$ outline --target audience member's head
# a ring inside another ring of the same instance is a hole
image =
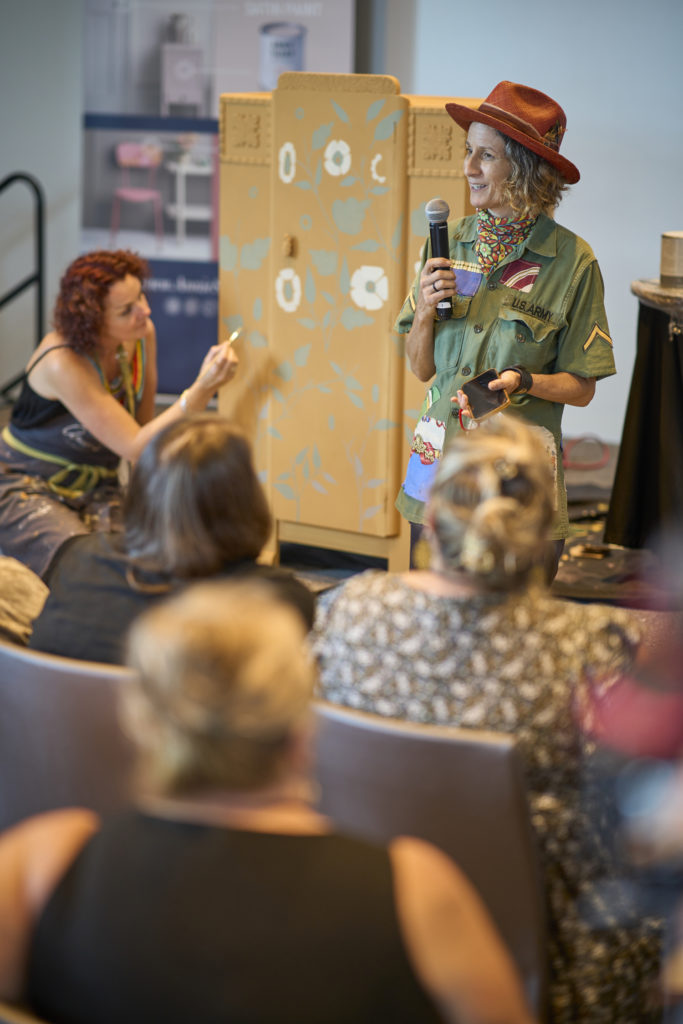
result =
[[[126,550],[134,565],[180,578],[206,577],[215,574],[223,565],[257,557],[267,540],[271,527],[271,517],[266,498],[253,465],[250,444],[239,429],[222,417],[206,412],[176,421],[156,435],[146,446],[132,472],[124,508]]]
[[[467,576],[485,589],[510,590],[523,585],[534,568],[542,562],[554,511],[554,489],[550,456],[536,429],[511,416],[499,415],[488,420],[479,427],[456,436],[444,452],[431,491],[427,511],[427,530],[435,557],[435,568]]]
[[[128,730],[138,745],[151,788],[162,795],[174,795],[209,789],[255,790],[277,783],[291,768],[291,748],[295,732],[306,722],[314,685],[315,669],[307,647],[305,628],[297,611],[277,598],[272,589],[257,583],[209,583],[195,585],[144,613],[131,628],[128,644],[128,664],[135,670],[124,699],[123,711]]]

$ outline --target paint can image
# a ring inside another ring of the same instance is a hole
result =
[[[259,27],[260,44],[259,89],[271,91],[276,88],[278,78],[281,73],[288,71],[304,71],[304,47],[306,31],[305,26],[288,22],[272,22]]]

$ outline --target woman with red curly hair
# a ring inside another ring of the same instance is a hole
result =
[[[218,388],[233,377],[239,360],[228,342],[211,347],[194,382],[161,415],[154,416],[157,381],[156,334],[142,286],[149,270],[145,261],[130,251],[99,251],[83,255],[72,262],[61,279],[53,317],[54,329],[43,338],[28,362],[21,392],[0,441],[0,553],[18,558],[43,578],[59,548],[70,537],[100,529],[117,529],[120,503],[119,461],[135,461],[147,441],[166,425],[189,413],[203,411]]]

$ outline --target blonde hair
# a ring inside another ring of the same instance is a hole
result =
[[[498,132],[505,144],[505,154],[511,165],[511,173],[502,185],[503,196],[506,204],[510,206],[518,219],[537,216],[541,213],[551,214],[559,204],[563,194],[568,188],[567,182],[561,173],[547,161],[520,143]]]
[[[312,697],[315,669],[306,645],[305,631],[300,615],[263,582],[213,582],[196,584],[145,612],[129,631],[127,664],[133,669],[133,677],[125,692],[122,708],[124,724],[141,751],[146,782],[156,793],[173,794],[204,788],[253,789],[278,778],[294,725],[304,718]]]
[[[466,574],[488,590],[512,590],[525,584],[533,570],[542,560],[554,509],[554,484],[549,453],[536,430],[515,417],[499,414],[473,430],[456,436],[444,451],[431,491],[427,508],[427,522],[442,561],[443,569]]]

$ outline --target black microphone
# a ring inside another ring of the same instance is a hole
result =
[[[447,223],[450,211],[449,207],[446,201],[440,198],[434,198],[425,204],[425,214],[429,225],[432,256],[450,258],[449,250],[448,229]],[[452,300],[448,298],[439,302],[436,308],[437,320],[445,320],[452,317]]]

